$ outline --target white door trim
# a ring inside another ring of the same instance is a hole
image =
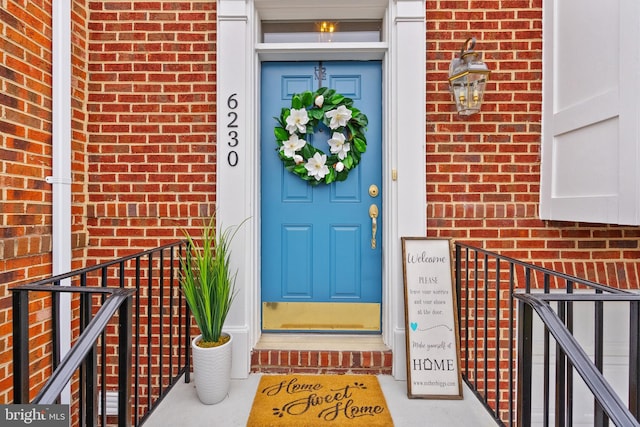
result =
[[[425,149],[425,8],[423,0],[377,0],[371,3],[374,9],[383,10],[385,41],[381,43],[361,43],[336,46],[316,45],[266,45],[259,42],[260,12],[273,13],[272,6],[281,2],[266,0],[218,0],[217,73],[217,138],[216,201],[218,220],[222,226],[236,224],[246,217],[252,217],[232,245],[234,267],[238,268],[237,282],[239,293],[228,317],[225,329],[234,334],[233,378],[244,378],[249,374],[251,350],[260,337],[260,240],[259,125],[259,100],[260,64],[261,60],[346,59],[383,59],[383,214],[385,218],[383,260],[383,340],[393,351],[393,374],[398,379],[406,378],[403,289],[400,236],[424,236],[426,232]],[[317,16],[339,19],[362,3],[358,0],[339,0],[330,10],[317,7],[287,9],[287,19],[312,19]],[[238,115],[239,144],[234,148],[227,144],[229,112]],[[232,167],[228,161],[230,155],[239,161]],[[338,15],[327,16],[330,11]],[[228,102],[232,93],[234,101]]]

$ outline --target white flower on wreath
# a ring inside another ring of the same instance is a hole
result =
[[[306,133],[306,125],[309,121],[309,117],[307,112],[305,108],[300,109],[296,109],[292,108],[290,111],[290,115],[286,118],[286,129],[291,135],[295,132]]]
[[[324,100],[324,96],[322,95],[320,95],[315,98],[314,103],[318,108],[321,108],[323,106]]]
[[[335,165],[335,169],[338,173],[343,171],[344,169],[344,164],[341,162],[337,162]]]
[[[327,156],[323,154],[316,152],[313,157],[309,159],[305,165],[309,176],[312,176],[318,181],[322,180],[330,171],[326,165]]]
[[[280,149],[286,157],[291,158],[300,157],[296,155],[296,152],[303,148],[306,144],[306,141],[299,138],[297,134],[292,134],[287,141],[283,141],[283,145]]]
[[[345,143],[345,135],[339,132],[334,132],[331,139],[328,140],[328,144],[330,145],[330,152],[337,155],[340,160],[344,160],[347,154],[350,150],[350,143]]]
[[[345,105],[341,105],[336,109],[332,110],[325,113],[325,116],[331,120],[329,126],[332,130],[341,127],[346,126],[347,122],[352,119],[352,113]]]

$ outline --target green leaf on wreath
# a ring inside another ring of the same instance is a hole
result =
[[[366,150],[366,142],[364,141],[360,138],[356,137],[354,140],[354,144],[356,148],[359,152],[365,152]]]
[[[297,109],[301,109],[302,107],[302,101],[299,95],[297,94],[293,96],[292,101],[292,108]]]
[[[368,121],[367,117],[363,114],[359,114],[352,118],[352,120],[359,124],[359,125],[363,127],[368,125]]]
[[[330,98],[330,102],[334,104],[337,104],[343,101],[345,98],[343,95],[339,94],[335,94]]]
[[[328,185],[336,180],[336,174],[335,169],[331,168],[329,170],[329,174],[325,176],[325,181]]]
[[[352,123],[351,121],[347,123],[347,127],[349,131],[351,136],[355,136],[359,134],[358,133],[356,129]],[[349,139],[351,139],[350,137]]]
[[[320,109],[312,109],[308,111],[308,112],[311,117],[316,120],[322,120],[324,116],[324,111]]]
[[[346,169],[351,169],[354,165],[353,158],[350,156],[346,156],[344,160],[342,161]]]
[[[306,169],[304,165],[305,164],[298,164],[293,168],[293,172],[300,174],[303,173],[306,175],[307,170]]]
[[[315,151],[314,147],[309,144],[305,144],[305,145],[302,149],[301,154],[304,158],[308,159],[312,157],[315,153]]]
[[[275,128],[274,129],[274,133],[278,141],[287,141],[289,138],[289,132],[287,131],[281,127],[277,127]]]
[[[305,106],[309,106],[313,103],[312,94],[311,92],[307,91],[305,91],[302,95],[302,105]]]

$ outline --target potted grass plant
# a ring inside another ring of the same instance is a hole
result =
[[[216,232],[216,222],[213,215],[202,227],[202,234],[198,240],[185,231],[188,246],[186,256],[180,259],[181,269],[181,288],[191,312],[200,332],[192,341],[193,370],[197,395],[203,404],[214,404],[223,400],[228,394],[231,375],[232,336],[222,331],[227,315],[236,295],[235,282],[237,271],[232,272],[230,265],[230,244],[242,224]]]

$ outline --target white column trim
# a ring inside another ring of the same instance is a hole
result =
[[[387,218],[392,218],[392,235],[387,238],[385,244],[390,253],[385,265],[390,275],[389,280],[392,285],[387,287],[391,309],[388,313],[390,317],[387,330],[392,336],[386,338],[393,351],[393,375],[398,379],[406,379],[406,357],[403,276],[400,238],[406,236],[426,236],[425,142],[426,138],[425,90],[426,61],[425,10],[424,2],[419,0],[396,0],[392,6],[390,79],[391,81],[389,98],[391,106],[389,113],[390,140],[388,146],[392,148],[397,180],[392,182],[395,186],[394,199],[390,204]]]
[[[217,142],[216,189],[217,225],[223,228],[240,224],[244,219],[252,217],[237,233],[231,245],[232,257],[232,269],[237,269],[236,284],[238,293],[225,323],[225,330],[234,335],[232,378],[246,378],[250,368],[250,355],[253,344],[252,333],[255,328],[252,309],[256,283],[255,253],[258,219],[254,214],[253,204],[255,189],[255,177],[252,172],[255,156],[254,108],[252,51],[253,47],[252,29],[250,20],[252,11],[248,2],[235,0],[223,0],[218,2],[217,51]],[[237,132],[238,145],[230,146],[229,131]],[[233,115],[237,115],[234,129],[228,126]],[[229,164],[230,157],[232,163],[238,162],[235,166]]]

